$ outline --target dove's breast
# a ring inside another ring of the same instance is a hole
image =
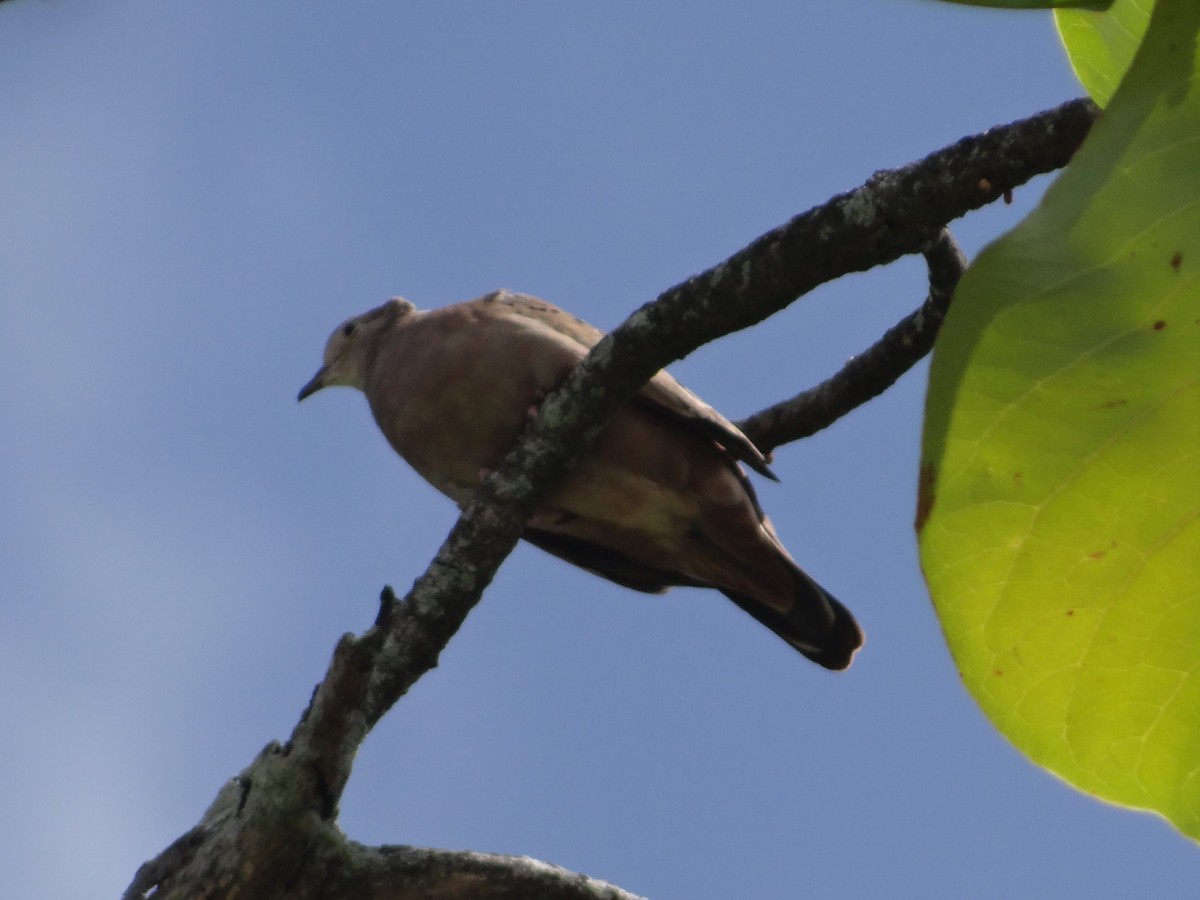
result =
[[[480,483],[481,474],[497,466],[545,395],[557,385],[583,355],[578,346],[516,320],[482,319],[452,307],[417,315],[382,343],[369,373],[365,391],[377,423],[392,447],[435,487],[463,505]]]

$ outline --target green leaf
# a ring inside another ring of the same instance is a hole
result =
[[[918,522],[923,567],[947,640],[966,686],[998,728],[1031,758],[1076,786],[1109,801],[1159,812],[1192,838],[1200,838],[1200,82],[1197,63],[1200,4],[1194,0],[1159,0],[1144,42],[1102,119],[1037,210],[1012,232],[984,251],[962,280],[935,351],[928,395]]]
[[[1073,69],[1090,96],[1102,107],[1107,104],[1133,58],[1146,30],[1154,0],[1116,0],[1108,11],[1103,13],[1078,10],[1055,11],[1056,24]]]

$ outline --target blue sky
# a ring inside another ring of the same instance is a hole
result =
[[[1047,14],[994,13],[919,0],[801,2],[360,4],[18,0],[0,4],[0,670],[0,762],[10,781],[0,813],[0,896],[48,898],[117,896],[139,864],[197,821],[223,781],[292,727],[340,634],[369,626],[382,584],[406,590],[439,545],[456,511],[389,451],[357,393],[332,390],[295,404],[335,323],[399,293],[428,308],[505,287],[542,295],[603,327],[796,213],[955,139],[1079,95]],[[1156,818],[1099,805],[1028,763],[994,731],[960,686],[919,575],[912,526],[924,367],[826,433],[776,454],[781,482],[759,492],[793,555],[858,614],[869,640],[852,669],[838,676],[818,670],[716,594],[681,589],[656,599],[620,589],[525,547],[514,554],[441,662],[369,737],[343,802],[342,826],[357,840],[532,854],[661,900],[732,897],[1192,897],[1200,877],[1197,849]],[[764,325],[700,350],[672,371],[731,418],[740,417],[824,378],[923,298],[924,269],[912,260],[824,288]],[[971,254],[1030,209],[1045,181],[956,226]]]

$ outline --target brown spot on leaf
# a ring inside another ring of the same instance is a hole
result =
[[[1183,258],[1182,253],[1177,250],[1172,256],[1170,262],[1171,267],[1177,272],[1180,270]]]
[[[1116,408],[1125,405],[1129,402],[1125,399],[1113,399],[1105,402],[1101,404],[1101,408],[1111,409],[1112,408]]]
[[[1088,558],[1098,560],[1105,558],[1107,555],[1107,551],[1100,550],[1088,554]]]
[[[1075,613],[1074,609],[1069,609],[1065,611],[1065,613],[1067,617],[1073,617]]]
[[[1154,322],[1153,326],[1154,330],[1161,330],[1165,328],[1167,324],[1165,320],[1160,319]]]
[[[1012,479],[1015,486],[1020,487],[1023,482],[1023,474],[1020,470],[1013,473]]]
[[[1005,672],[1001,669],[998,668],[994,670],[993,674],[996,676],[1002,676]]]

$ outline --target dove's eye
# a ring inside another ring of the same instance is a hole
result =
[[[344,336],[348,338],[353,334],[356,329],[356,323],[347,323],[342,330]]]

